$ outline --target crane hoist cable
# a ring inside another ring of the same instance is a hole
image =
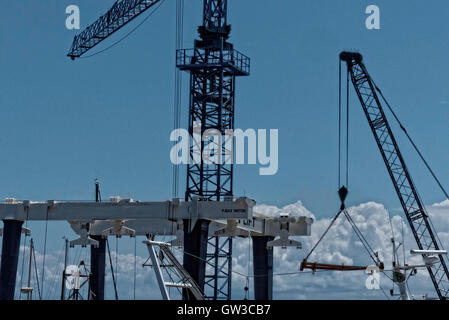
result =
[[[342,131],[343,121],[342,98],[342,84],[341,59],[339,62],[339,109],[338,132],[338,188],[342,187],[341,186],[342,166]],[[347,86],[346,91],[346,115],[345,150],[345,179],[346,187],[348,187],[349,179],[349,72],[347,72],[346,77]]]
[[[335,270],[344,271],[365,270],[367,266],[350,266],[315,263],[311,263],[307,261],[316,248],[322,241],[341,214],[343,213],[360,241],[370,257],[373,261],[380,269],[384,269],[384,264],[378,259],[378,253],[374,251],[346,209],[345,201],[348,194],[349,176],[349,108],[349,103],[350,73],[347,69],[346,76],[346,111],[345,154],[345,162],[344,166],[345,170],[345,185],[341,185],[342,161],[342,124],[343,120],[342,99],[342,84],[341,59],[339,59],[339,79],[338,83],[339,89],[339,100],[338,149],[338,178],[339,190],[338,192],[341,203],[340,209],[331,222],[323,234],[302,262],[300,267],[301,271],[306,268],[310,268],[314,271],[318,269],[325,270]]]

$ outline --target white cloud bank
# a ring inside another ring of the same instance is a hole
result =
[[[350,272],[319,272],[312,274],[307,270],[302,273],[298,272],[300,263],[328,226],[332,217],[318,219],[299,201],[281,208],[268,205],[258,205],[255,211],[271,216],[286,212],[296,216],[304,215],[314,218],[311,237],[301,237],[297,239],[303,243],[303,250],[292,248],[286,249],[274,248],[274,281],[273,290],[275,299],[386,299],[392,286],[391,282],[386,276],[381,276],[381,286],[385,290],[385,294],[380,290],[368,290],[365,286],[366,275],[362,271]],[[344,216],[342,214],[327,235],[310,257],[308,261],[350,265],[370,265],[372,262]],[[387,269],[391,266],[392,251],[391,240],[392,234],[388,212],[382,204],[367,202],[348,209],[353,219],[374,250],[378,252]],[[249,239],[235,239],[233,251],[233,299],[240,299],[244,297],[246,280],[245,274],[252,273],[251,250]],[[148,258],[137,256],[136,299],[160,299],[160,295],[153,271],[150,267],[141,268],[143,264]],[[131,300],[134,296],[134,254],[118,254],[118,280],[119,298]],[[62,269],[61,252],[46,255],[46,284],[44,291],[44,298],[59,299],[60,281]],[[444,247],[449,249],[449,200],[432,205],[427,208]],[[407,263],[421,263],[421,258],[408,255],[409,250],[417,247],[407,223],[401,216],[391,216],[394,233],[399,242],[402,238],[402,226],[404,232]],[[434,290],[426,271],[421,271],[409,281],[412,293],[418,295],[427,293],[434,297]],[[111,274],[107,265],[106,296],[109,300],[114,298]],[[80,260],[83,256],[88,264],[88,254],[84,253],[79,254]],[[250,298],[253,298],[252,280],[250,276]],[[42,262],[42,255],[37,253],[38,267]],[[115,263],[115,253],[111,252],[114,265]],[[180,252],[175,251],[180,259]],[[20,283],[20,273],[17,282]]]

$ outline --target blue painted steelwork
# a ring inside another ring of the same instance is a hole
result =
[[[13,300],[14,296],[19,254],[21,233],[23,221],[11,220],[4,220],[2,251],[2,257],[0,271],[0,300]]]
[[[192,138],[194,133],[203,136],[205,131],[212,129],[218,134],[225,135],[225,131],[234,128],[235,94],[235,81],[237,76],[248,76],[250,72],[250,59],[233,48],[232,44],[227,41],[232,27],[227,22],[227,0],[204,0],[203,13],[203,24],[198,29],[200,38],[195,41],[193,49],[183,49],[177,50],[177,67],[190,73],[189,133]],[[203,141],[194,144],[193,137],[190,152],[190,163],[187,167],[187,182],[185,200],[189,201],[198,196],[205,201],[221,201],[233,195],[233,165],[222,161],[216,163],[194,162],[197,152],[202,155],[207,143]],[[202,250],[203,245],[192,248],[193,252],[186,251],[184,255],[184,266],[187,271],[193,269],[187,264],[191,263],[190,254],[198,257],[200,271],[196,271],[196,275],[192,275],[202,289],[212,289],[212,293],[204,292],[209,299],[231,299],[231,259],[225,261],[226,268],[220,266],[218,261],[224,251],[228,257],[232,252],[232,240],[209,238],[207,242],[212,252],[207,253]],[[221,141],[221,149],[220,158],[225,159],[226,155],[231,154],[226,148],[225,141]],[[211,275],[206,273],[206,260],[212,267],[207,269],[212,271]],[[186,232],[184,244],[192,236]],[[225,285],[221,282],[222,277],[226,277]],[[206,288],[201,287],[206,283],[208,284]],[[201,275],[207,278],[197,278]]]
[[[128,23],[162,0],[123,0],[121,1],[116,1],[112,7],[102,16],[95,22],[86,28],[85,30],[75,37],[71,47],[67,56],[73,59],[78,58],[101,42],[120,29]]]

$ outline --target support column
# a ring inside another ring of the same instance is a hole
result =
[[[0,270],[0,300],[13,300],[14,298],[16,279],[19,255],[21,234],[23,221],[11,220],[3,220],[4,225],[3,232],[2,255]]]
[[[273,272],[273,249],[267,249],[267,243],[275,238],[274,237],[268,236],[263,236],[259,237],[252,237],[253,245],[253,261],[254,283],[254,300],[272,300]]]
[[[209,221],[205,220],[198,220],[193,230],[189,233],[189,220],[184,220],[184,245],[183,266],[200,288],[202,292],[204,292],[206,261],[208,238]],[[188,290],[183,289],[183,300],[192,300],[194,299]]]
[[[105,274],[106,250],[106,239],[104,239],[100,236],[91,236],[92,239],[97,240],[99,243],[98,249],[91,245],[91,271],[90,280],[91,300],[104,300]]]

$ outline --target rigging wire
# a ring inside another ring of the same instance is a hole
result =
[[[53,277],[53,278],[50,283],[51,284],[47,287],[48,291],[47,289],[46,299],[51,299],[55,291],[58,278],[57,277]],[[63,243],[63,245],[62,250],[59,251],[58,260],[57,259],[55,274],[58,275],[60,274],[63,268],[62,259],[64,252],[65,243]]]
[[[110,265],[113,282],[115,297],[116,300],[120,300],[118,298],[117,286],[114,271],[111,255],[109,243],[108,239],[106,239],[107,251],[108,249],[109,263]]]
[[[133,284],[133,298],[135,301],[136,297],[136,281],[137,263],[137,236],[135,236],[134,239],[134,267]]]
[[[333,219],[325,231],[321,236],[317,242],[305,258],[306,261],[311,255],[316,248],[326,235],[335,222],[343,211],[344,210],[340,210],[334,217]]]
[[[430,165],[424,157],[420,150],[417,146],[400,120],[396,114],[387,100],[384,96],[382,92],[377,86],[372,78],[371,79],[376,89],[392,114],[398,124],[419,156],[434,179],[438,185],[441,191],[443,192],[447,199],[449,199],[449,195],[448,191],[444,188],[442,184],[434,172]]]
[[[250,284],[250,273],[251,275],[250,269],[251,271],[250,265],[251,247],[251,241],[249,236],[248,238],[248,250],[247,263],[248,271],[247,269],[246,285],[244,289],[245,289],[245,300],[249,300],[250,296],[250,290],[249,292]]]
[[[341,129],[342,118],[342,106],[341,101],[342,103],[341,90],[342,85],[341,80],[341,59],[339,59],[339,85],[338,102],[339,112],[338,133],[338,184],[337,188],[340,188],[341,184],[341,140],[342,132],[341,134],[342,128]]]
[[[143,21],[142,21],[135,27],[121,38],[107,47],[99,51],[87,56],[83,56],[77,57],[81,59],[86,59],[95,56],[104,52],[114,47],[118,44],[124,40],[133,33],[151,17],[165,1],[166,0],[162,0],[144,19]]]
[[[347,78],[346,99],[346,186],[348,189],[349,185],[349,181],[348,183],[349,177],[349,87],[350,89],[349,80],[349,68],[347,71]]]
[[[411,137],[406,129],[393,109],[381,90],[370,76],[370,79],[374,86],[376,90],[380,95],[382,99],[387,106],[397,123],[406,136],[409,141],[416,152],[430,173],[436,183],[447,199],[449,199],[449,194],[440,181],[436,175],[434,171],[430,165],[424,157],[422,153],[414,141]],[[435,236],[439,245],[443,247],[442,243],[437,232],[435,232]],[[434,230],[436,230],[431,220],[428,220],[429,223]]]
[[[294,275],[311,274],[320,273],[331,272],[335,272],[332,270],[319,270],[315,271],[309,271],[311,272],[303,271],[294,272],[278,273],[274,273],[271,275],[276,276],[283,276]],[[234,270],[230,271],[235,274],[246,278],[251,278],[266,277],[269,275],[267,274],[255,275],[245,274]],[[184,253],[201,261],[203,261],[210,266],[213,266],[213,264],[205,259],[203,259],[200,257],[191,253],[184,251]],[[354,271],[360,271],[358,270],[351,270]]]
[[[115,245],[116,243],[115,254],[115,262],[116,278],[116,282],[118,282],[118,253],[119,255],[118,248],[118,239],[119,239],[116,235],[116,241]]]
[[[42,268],[42,278],[41,283],[42,289],[41,287],[42,296],[44,292],[44,287],[45,269],[46,256],[47,244],[48,226],[48,209],[47,207],[45,224],[44,243],[43,257]]]
[[[380,263],[379,259],[376,253],[369,244],[365,237],[363,235],[359,228],[357,226],[352,218],[347,211],[348,210],[344,210],[344,214],[354,230],[354,231],[358,237],[365,249],[368,253],[370,257],[376,265],[379,265]]]
[[[173,129],[176,130],[180,128],[180,114],[182,101],[181,97],[182,91],[182,75],[181,71],[177,68],[175,68],[175,86],[174,111],[173,109],[174,114]],[[184,13],[184,0],[176,0],[176,24],[175,45],[177,51],[183,47],[183,35]],[[173,198],[177,198],[179,191],[179,165],[173,163],[172,174],[173,183],[172,188],[172,194]],[[177,141],[174,141],[173,144],[177,155],[179,151]]]
[[[26,250],[25,250],[27,238],[27,232],[25,232],[24,235],[23,246],[22,263],[21,270],[20,283],[19,294],[18,296],[21,301],[22,298],[21,291],[20,291],[23,285],[23,281],[24,267]],[[28,209],[25,210],[27,211],[25,225],[25,229],[27,229],[28,225]]]
[[[35,276],[36,286],[38,290],[39,300],[42,300],[42,296],[40,287],[38,273],[38,269],[36,259],[34,244],[31,251],[31,253],[33,257],[34,262]]]

